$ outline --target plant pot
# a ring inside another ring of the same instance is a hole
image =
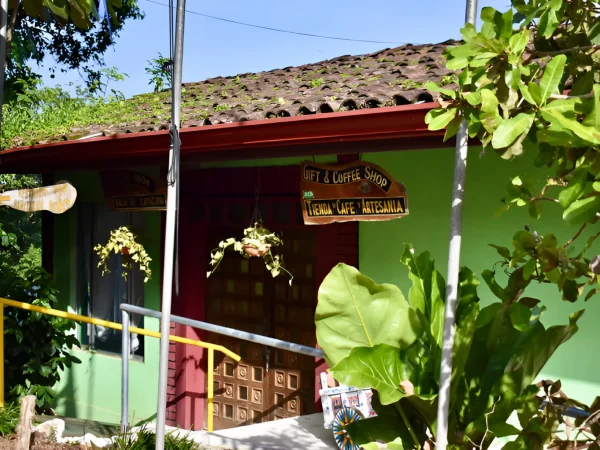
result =
[[[242,248],[246,254],[250,257],[262,257],[267,254],[270,250],[271,245],[269,244],[264,244],[257,248],[253,246],[249,245],[244,245]]]

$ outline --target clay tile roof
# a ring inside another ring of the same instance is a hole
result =
[[[421,102],[434,102],[438,94],[425,91],[421,86],[427,81],[450,81],[451,72],[445,66],[443,52],[448,46],[457,45],[456,41],[450,40],[439,44],[417,45],[409,44],[395,48],[389,48],[365,55],[346,55],[320,62],[256,73],[246,73],[235,76],[217,77],[198,82],[184,83],[182,98],[182,127],[195,127],[226,123],[286,117],[311,114],[326,114],[358,109],[403,105]],[[34,142],[23,139],[13,139],[14,146],[27,145],[95,136],[120,134],[168,129],[170,116],[170,90],[155,94],[142,94],[125,101],[124,113],[118,116],[124,119],[122,123],[107,122],[85,125],[79,124],[68,132],[57,136],[37,136]]]

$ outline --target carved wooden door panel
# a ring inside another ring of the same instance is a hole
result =
[[[294,202],[267,204],[263,213],[282,226],[272,225],[273,230],[284,229],[284,246],[282,250],[286,267],[295,276],[291,287],[285,273],[274,279],[266,269],[263,260],[256,258],[246,259],[232,251],[228,253],[215,273],[211,275],[206,284],[206,318],[208,322],[310,346],[315,346],[314,310],[316,303],[315,267],[315,232],[309,227],[290,226],[277,220],[279,208],[288,208],[294,212]],[[279,350],[207,332],[206,341],[223,345],[241,355],[242,359],[238,364],[219,353],[215,353],[214,389],[214,429],[221,429],[312,413],[314,408],[314,358]],[[238,236],[244,227],[232,227],[226,225],[209,227],[207,239],[215,249],[219,241],[232,236]],[[295,215],[290,213],[290,220],[295,222]]]
[[[294,276],[291,287],[284,275],[271,280],[272,288],[271,292],[274,336],[279,339],[313,347],[316,343],[314,320],[314,314],[316,302],[315,273],[315,235],[311,229],[285,231],[283,254],[286,267]],[[269,414],[269,420],[274,420],[312,413],[314,408],[314,374],[315,358],[287,351],[275,350],[268,377],[269,389],[275,407]]]

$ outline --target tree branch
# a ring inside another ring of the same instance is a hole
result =
[[[8,21],[8,27],[6,37],[6,52],[7,58],[11,53],[11,45],[14,32],[16,26],[17,18],[20,7],[20,3],[18,1],[16,5],[12,11]]]
[[[531,57],[541,57],[561,55],[563,54],[566,55],[576,52],[580,51],[584,52],[590,50],[596,50],[600,49],[600,45],[594,45],[590,46],[576,47],[554,51],[535,51],[531,53]]]
[[[578,98],[583,99],[594,98],[594,94],[592,93],[587,93],[589,94],[575,95],[570,95],[554,94],[550,95],[549,99],[554,100],[567,99],[571,99]]]
[[[557,199],[552,198],[548,197],[536,197],[531,199],[531,201],[535,202],[536,201],[549,201],[557,203],[560,201]]]
[[[564,245],[565,248],[572,244],[572,242],[576,240],[581,234],[583,232],[587,225],[587,223],[584,223],[582,226],[574,236],[567,241]]]

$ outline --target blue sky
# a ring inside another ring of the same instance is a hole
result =
[[[358,39],[395,42],[390,44],[350,42],[299,36],[252,28],[201,17],[190,13],[186,15],[183,76],[184,82],[199,81],[210,77],[260,71],[315,62],[346,54],[362,54],[407,43],[435,43],[460,36],[459,31],[464,22],[465,3],[461,0],[449,0],[311,1],[284,0],[279,2],[264,0],[242,1],[238,0],[203,2],[199,0],[187,0],[186,9],[238,21],[301,32]],[[148,60],[157,56],[158,52],[168,56],[169,39],[168,32],[168,8],[145,0],[137,0],[146,16],[145,20],[129,22],[122,32],[113,49],[109,49],[105,57],[106,65],[129,75],[127,80],[109,87],[117,88],[128,97],[151,90],[145,70]],[[80,81],[76,73],[58,74],[55,80],[44,77],[46,84],[63,84]],[[490,6],[502,11],[508,9],[511,0],[487,0],[479,2],[479,8]],[[166,5],[168,0],[154,0]],[[53,64],[51,59],[45,65]]]

